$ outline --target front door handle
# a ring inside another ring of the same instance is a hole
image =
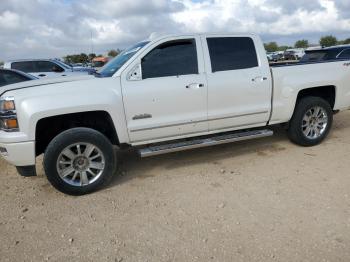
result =
[[[252,79],[253,82],[258,82],[261,81],[259,82],[265,81],[269,78],[266,77],[259,76]]]
[[[196,89],[200,88],[204,86],[204,84],[200,83],[192,83],[186,86],[187,90],[188,89],[192,88],[190,89]]]
[[[47,75],[43,74],[40,74],[37,76],[41,77],[45,77]]]

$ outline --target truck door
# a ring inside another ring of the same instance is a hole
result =
[[[202,40],[204,48],[205,63],[207,70],[208,92],[208,114],[209,130],[232,130],[265,125],[269,118],[271,106],[272,86],[268,63],[262,43],[256,37],[224,36],[216,36],[202,36]],[[258,54],[264,54],[264,57],[259,57]],[[256,49],[257,45],[260,49]]]
[[[123,72],[121,77],[123,97],[128,131],[131,142],[136,143],[161,139],[165,140],[208,131],[207,116],[207,85],[204,70],[203,56],[200,38],[196,37],[183,38],[179,37],[160,41],[154,44],[142,53],[135,63],[133,63]],[[141,75],[140,79],[132,77],[134,70]]]
[[[42,60],[44,61],[35,61],[33,62],[35,67],[36,68],[35,73],[30,73],[33,75],[40,78],[49,78],[56,77],[65,76],[65,70],[60,66],[50,61],[46,61]]]

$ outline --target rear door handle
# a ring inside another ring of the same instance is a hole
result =
[[[187,90],[188,89],[192,88],[190,89],[197,89],[205,86],[203,85],[205,84],[199,83],[192,83],[186,86]]]
[[[37,76],[41,77],[45,77],[47,75],[43,74],[40,74]]]

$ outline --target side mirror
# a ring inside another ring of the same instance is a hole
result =
[[[132,81],[138,81],[142,80],[142,73],[141,66],[142,65],[138,64],[132,68],[127,75],[127,80]]]

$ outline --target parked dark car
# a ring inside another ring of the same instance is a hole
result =
[[[38,79],[37,78],[33,76],[17,70],[1,69],[0,70],[0,87],[3,86],[20,82],[32,80]]]
[[[333,60],[350,59],[350,45],[344,45],[342,46],[337,46],[325,48],[316,49],[312,50],[306,50],[304,55],[300,62],[313,62],[328,61]]]

